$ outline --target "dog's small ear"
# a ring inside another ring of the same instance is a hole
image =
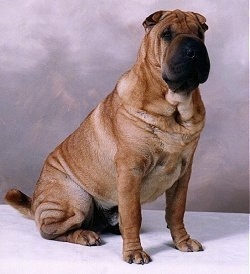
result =
[[[202,15],[198,13],[193,13],[201,25],[204,31],[208,30],[208,25],[206,23],[206,18]]]
[[[155,12],[149,16],[144,20],[143,24],[142,24],[145,29],[146,33],[147,32],[153,28],[153,26],[157,24],[163,16],[164,14],[165,16],[166,11],[164,11],[160,10],[160,11]]]

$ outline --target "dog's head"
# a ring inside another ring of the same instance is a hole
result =
[[[188,93],[197,88],[200,83],[203,83],[207,80],[210,68],[210,63],[207,50],[204,44],[204,33],[208,28],[205,17],[197,13],[189,12],[183,12],[179,10],[173,11],[158,11],[147,17],[143,23],[143,25],[146,31],[146,36],[149,40],[151,44],[151,50],[148,54],[157,61],[157,65],[160,67],[162,77],[172,91],[178,93]]]

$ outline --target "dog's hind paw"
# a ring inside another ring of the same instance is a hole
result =
[[[77,229],[77,230],[69,232],[54,239],[57,240],[62,241],[66,241],[72,243],[88,246],[98,246],[102,244],[102,242],[100,236],[96,233],[92,231],[87,230]]]

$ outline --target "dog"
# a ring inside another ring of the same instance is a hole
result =
[[[209,78],[210,63],[208,54],[204,41],[204,33],[208,28],[205,17],[197,13],[175,10],[173,11],[158,11],[147,17],[143,23],[145,34],[135,63],[132,68],[121,76],[112,92],[91,112],[79,127],[48,156],[43,167],[32,198],[15,189],[9,190],[5,197],[6,201],[23,214],[35,220],[42,237],[53,240],[63,241],[90,246],[101,244],[100,233],[107,229],[120,230],[123,241],[123,258],[127,263],[145,264],[150,262],[151,258],[143,249],[140,242],[141,212],[141,204],[153,201],[165,192],[166,200],[165,218],[176,248],[182,251],[203,251],[202,245],[196,240],[190,238],[183,223],[188,185],[190,177],[194,153],[205,121],[205,110],[198,86]]]

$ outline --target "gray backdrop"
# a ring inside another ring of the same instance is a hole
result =
[[[17,187],[30,195],[38,178],[44,159],[50,151],[70,133],[74,130],[93,107],[112,90],[119,76],[133,64],[144,31],[141,25],[146,16],[159,9],[180,9],[198,12],[206,16],[209,27],[206,38],[207,45],[211,60],[211,73],[208,82],[201,86],[202,93],[207,111],[207,122],[195,158],[187,205],[187,210],[205,211],[248,212],[248,184],[248,0],[242,0],[162,0],[156,1],[150,0],[124,1],[62,0],[58,1],[42,0],[0,0],[0,7],[0,172],[0,202],[3,202],[3,196],[8,188]],[[164,199],[161,197],[155,202],[146,206],[146,208],[164,209]]]

